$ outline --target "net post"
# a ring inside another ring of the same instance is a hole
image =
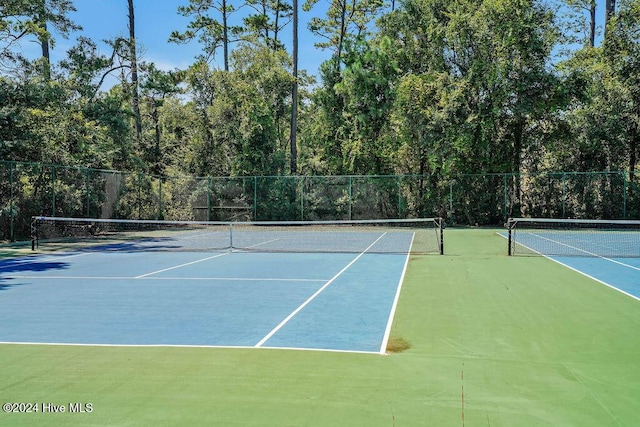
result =
[[[512,230],[515,223],[513,219],[509,218],[506,223],[505,226],[508,230],[508,256],[512,256],[513,255],[512,250],[512,241],[513,243],[512,236]]]
[[[32,217],[31,228],[31,250],[34,251],[36,250],[38,244],[37,229],[37,219],[36,217]]]
[[[229,224],[229,249],[232,250],[234,246],[233,245],[233,224],[231,221]]]
[[[439,232],[439,254],[442,255],[444,254],[444,232],[443,234],[444,227],[444,223],[443,218],[435,218],[435,220],[434,220]]]

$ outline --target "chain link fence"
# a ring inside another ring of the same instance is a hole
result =
[[[449,225],[502,225],[507,218],[521,216],[559,218],[609,219],[640,218],[640,173],[614,172],[562,172],[527,174],[465,174],[445,180],[429,176],[404,175],[390,176],[342,176],[170,177],[162,177],[136,173],[18,162],[2,161],[0,165],[0,240],[11,241],[28,238],[31,217],[36,215],[67,217],[225,221],[377,219],[443,216]]]

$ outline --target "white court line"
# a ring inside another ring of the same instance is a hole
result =
[[[415,233],[413,233],[411,243],[409,247],[409,251],[407,254],[403,270],[399,281],[389,317],[380,349],[380,354],[386,354],[386,350],[388,343],[394,318],[402,287],[409,260],[411,255],[411,249],[413,245],[413,241],[415,237]]]
[[[247,350],[249,349],[254,350],[258,347],[252,346],[213,345],[181,344],[115,344],[93,343],[63,343],[41,342],[24,342],[0,341],[0,345],[22,345],[45,346],[80,347],[101,347],[124,348],[190,348],[213,349],[229,349],[238,350],[243,349]],[[270,350],[309,351],[337,353],[371,354],[376,355],[380,354],[372,351],[356,350],[348,350],[330,349],[316,348],[294,347],[269,347],[267,346],[258,348],[263,351]]]
[[[262,339],[254,347],[261,347],[267,341],[285,325],[296,315],[312,301],[349,268],[383,237],[388,233],[386,232],[380,236],[362,252],[356,256],[353,260],[328,281],[323,286],[291,313]]]
[[[45,259],[49,259],[54,260],[62,258],[64,259],[69,258],[79,257],[96,254],[95,253],[97,252],[84,252],[80,253],[74,253],[66,255],[47,255]],[[33,255],[36,256],[38,255]]]
[[[270,240],[259,243],[249,246],[245,248],[233,248],[231,249],[235,252],[242,252],[246,249],[250,249],[263,245],[274,242],[282,239],[278,238],[275,238]]]
[[[131,276],[127,277],[123,276],[115,276],[111,277],[107,276],[49,276],[27,275],[14,275],[3,277],[3,279],[35,279],[50,280],[54,279],[67,280],[149,280],[161,280],[170,281],[174,280],[187,281],[262,281],[293,282],[301,282],[324,283],[326,279],[293,278],[253,278],[231,277],[140,277],[140,278]]]
[[[166,268],[134,277],[135,279],[139,279],[156,274],[180,268],[198,263],[223,256],[227,255],[231,252],[224,252],[226,253],[218,254],[205,258],[186,263],[171,267]]]
[[[204,236],[219,236],[224,238],[228,240],[228,227],[224,230],[204,232],[201,230],[186,230],[179,232],[176,234],[171,236],[175,236],[181,240],[194,239],[200,239]]]

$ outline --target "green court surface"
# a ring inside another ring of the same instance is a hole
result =
[[[408,350],[387,355],[263,349],[91,347],[0,344],[0,403],[32,403],[40,410],[36,413],[0,413],[0,425],[114,425],[411,426],[632,426],[640,424],[640,302],[542,257],[506,257],[506,242],[492,230],[445,230],[446,255],[420,255],[410,259],[392,330],[392,341],[409,343]],[[62,405],[64,413],[51,412]]]

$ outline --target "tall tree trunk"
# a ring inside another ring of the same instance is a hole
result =
[[[223,41],[224,68],[225,71],[229,71],[229,60],[228,55],[229,57],[228,46],[229,42],[228,35],[228,27],[227,4],[227,0],[222,0],[222,7]]]
[[[336,72],[340,71],[342,51],[347,29],[347,7],[346,0],[342,0],[341,7],[342,7],[340,21],[340,29],[339,40],[337,48],[337,57],[335,67],[336,65]]]
[[[50,53],[49,38],[46,36],[44,36],[39,39],[42,49],[42,58],[44,61],[44,77],[46,81],[49,81],[51,77],[51,68]],[[47,31],[47,24],[46,20],[42,22],[42,27],[44,31]]]
[[[135,20],[133,0],[128,0],[129,18],[129,37],[131,69],[132,89],[132,106],[134,113],[136,135],[136,139],[140,144],[141,138],[142,128],[139,101],[139,93],[138,70],[136,48],[135,25]]]
[[[276,2],[275,10],[274,25],[274,31],[273,44],[272,48],[275,52],[276,51],[278,43],[279,31],[279,20],[281,3],[280,0]],[[297,0],[293,0],[296,4],[294,4],[294,9],[296,5],[297,4]],[[294,11],[294,15],[298,13]],[[294,32],[296,31],[294,28]]]
[[[616,0],[606,0],[605,3],[605,38],[606,36],[607,30],[607,26],[610,19],[614,16],[615,12]]]
[[[298,96],[298,24],[298,0],[293,0],[293,73],[292,102],[291,124],[290,139],[291,152],[290,167],[290,171],[292,175],[297,173],[297,130]]]
[[[153,154],[153,168],[152,170],[154,174],[159,175],[163,173],[162,167],[161,154],[161,131],[159,121],[159,115],[158,106],[154,104],[152,107],[152,120],[154,124],[155,136],[155,142]]]
[[[638,148],[640,145],[640,133],[635,125],[631,133],[631,137],[629,143],[629,153],[630,151],[629,160],[629,175],[630,181],[634,182],[635,168],[638,160],[637,157]]]
[[[49,40],[47,24],[48,18],[46,8],[45,0],[41,0],[39,4],[39,9],[37,19],[39,25],[46,34],[38,36],[41,47],[42,55],[44,69],[43,69],[45,81],[49,81],[51,76],[50,48],[50,40]]]
[[[589,41],[590,43],[590,47],[595,47],[595,43],[596,23],[596,5],[595,0],[591,2],[591,4],[589,12],[590,12],[590,37]]]

